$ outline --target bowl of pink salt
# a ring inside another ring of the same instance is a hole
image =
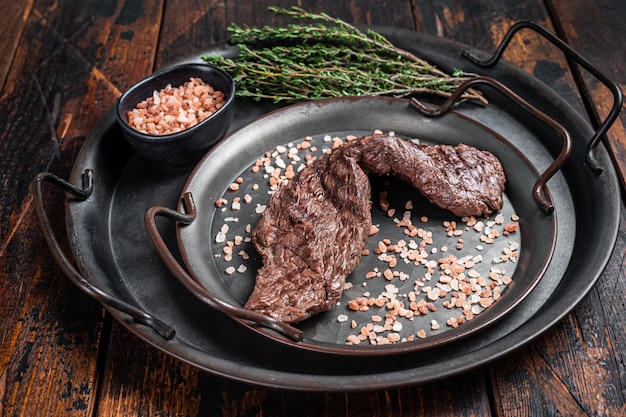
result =
[[[169,165],[187,165],[196,163],[211,147],[225,135],[232,121],[235,93],[235,83],[228,73],[216,67],[200,63],[191,63],[173,66],[157,72],[137,83],[122,95],[117,104],[117,119],[124,135],[133,148],[142,156],[152,161]]]

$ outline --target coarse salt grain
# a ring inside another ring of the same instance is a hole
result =
[[[340,322],[346,322],[348,320],[348,316],[344,314],[340,314],[337,318],[337,321]]]
[[[210,85],[205,83],[201,78],[192,77],[180,87],[167,86],[159,91],[154,91],[152,95],[136,105],[134,109],[127,112],[128,122],[130,126],[142,133],[158,136],[176,133],[196,125],[214,113],[225,104],[225,96],[223,92],[216,90]]]

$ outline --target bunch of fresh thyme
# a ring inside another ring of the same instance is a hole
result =
[[[228,29],[231,35],[231,43],[237,46],[239,53],[235,59],[212,55],[203,56],[204,60],[228,71],[234,78],[237,84],[237,94],[259,100],[264,98],[279,102],[292,102],[342,96],[383,95],[401,97],[416,93],[428,93],[448,97],[469,75],[459,72],[448,75],[408,52],[394,46],[383,36],[371,30],[361,31],[340,19],[331,17],[324,13],[314,14],[297,7],[287,8],[270,7],[270,11],[300,19],[324,22],[315,24],[290,24],[284,27],[241,27],[231,23]],[[478,92],[469,90],[463,98],[485,100]]]

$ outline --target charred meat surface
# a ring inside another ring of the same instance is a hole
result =
[[[286,322],[298,322],[318,312],[331,309],[341,296],[345,279],[358,263],[371,225],[370,186],[367,176],[354,160],[339,152],[323,158],[302,170],[286,185],[282,186],[271,198],[262,218],[254,229],[252,238],[256,248],[263,258],[263,266],[258,272],[254,289],[245,307],[262,312]]]
[[[485,215],[501,209],[503,204],[502,195],[505,184],[505,176],[500,162],[493,154],[462,144],[456,146],[446,145],[427,145],[383,135],[372,135],[361,138],[346,145],[342,151],[352,158],[358,161],[360,167],[368,173],[379,174],[388,174],[402,179],[421,192],[431,202],[440,207],[448,210],[460,217]]]
[[[460,216],[483,215],[501,209],[505,179],[503,170],[498,160],[491,154],[466,145],[426,145],[385,135],[370,135],[352,141],[317,160],[302,170],[273,194],[263,216],[254,229],[252,238],[257,251],[262,255],[263,265],[258,272],[254,288],[246,304],[246,308],[264,313],[284,322],[299,322],[319,312],[331,310],[341,297],[345,280],[359,261],[372,223],[370,208],[371,192],[367,174],[392,175],[401,178],[423,193],[431,202]]]

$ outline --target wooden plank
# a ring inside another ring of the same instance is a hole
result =
[[[2,89],[8,73],[28,16],[32,8],[34,0],[19,2],[2,2],[0,5],[0,38],[2,41],[0,44],[0,92]]]
[[[450,1],[414,0],[420,20],[418,26],[423,27],[429,33],[449,38],[490,54],[496,50],[510,27],[517,22],[524,20],[534,21],[553,31],[547,11],[542,1],[536,0],[525,2],[506,1],[488,2],[477,0],[461,1]],[[523,69],[548,85],[566,100],[582,112],[584,109],[577,93],[576,85],[568,70],[568,64],[562,53],[541,37],[528,29],[517,34],[505,52],[503,59]]]
[[[626,33],[623,28],[623,17],[626,13],[626,3],[606,0],[591,3],[582,1],[569,2],[562,0],[551,0],[554,12],[559,16],[560,24],[567,42],[621,88],[622,92],[626,91]],[[596,120],[603,120],[609,112],[613,105],[613,98],[609,91],[587,72],[583,70],[584,81],[586,89],[585,99],[590,104]],[[607,136],[622,183],[626,180],[626,113],[622,108],[619,118],[609,131]]]
[[[101,339],[109,337],[102,307],[75,288],[54,264],[41,235],[28,187],[37,172],[48,170],[67,179],[75,156],[87,135],[120,94],[122,88],[150,72],[152,66],[144,53],[130,54],[123,41],[129,30],[139,34],[148,56],[153,58],[159,19],[163,3],[121,2],[113,8],[101,4],[99,8],[71,1],[36,3],[28,17],[0,102],[0,111],[12,123],[0,125],[0,158],[6,162],[2,164],[3,191],[0,196],[3,209],[0,218],[0,256],[3,260],[0,275],[1,288],[0,325],[3,343],[0,353],[0,390],[3,415],[91,416],[97,396],[97,374]],[[63,193],[47,187],[45,204],[57,236],[64,240]],[[133,20],[125,5],[140,6],[143,12]]]
[[[143,416],[202,416],[199,412],[201,402],[207,393],[198,390],[198,379],[200,371],[144,344],[125,329],[116,324],[113,329],[108,351],[107,362],[103,374],[96,415],[100,417]]]
[[[5,284],[2,289],[3,305],[1,310],[3,342],[0,352],[0,391],[2,395],[0,411],[3,415],[58,416],[90,416],[94,405],[93,399],[97,389],[94,378],[96,369],[103,326],[103,311],[100,307],[68,282],[55,265],[49,255],[42,255],[46,248],[41,245],[34,244],[25,249],[19,242],[29,241],[40,242],[38,224],[32,219],[25,218],[14,238],[5,250],[10,259],[0,272],[0,278]]]
[[[201,52],[218,43],[228,41],[227,26],[232,23],[254,26],[265,25],[282,25],[295,22],[291,18],[284,16],[276,16],[267,10],[270,5],[287,8],[295,4],[290,0],[251,2],[207,2],[197,1],[191,2],[179,1],[173,6],[168,6],[161,36],[157,65],[159,67],[188,55]],[[354,24],[366,25],[383,25],[414,29],[410,6],[406,4],[384,3],[374,0],[361,1],[357,4],[316,0],[303,2],[299,6],[311,12],[326,12],[332,16],[342,18]],[[379,10],[379,13],[372,13],[371,10]]]

